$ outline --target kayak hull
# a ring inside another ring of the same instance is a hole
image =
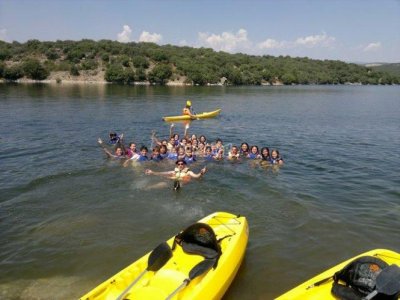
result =
[[[217,109],[217,110],[210,112],[205,112],[198,114],[195,115],[197,116],[193,118],[187,115],[173,116],[163,117],[163,120],[167,122],[179,121],[192,120],[204,119],[211,118],[215,117],[219,115],[221,111],[221,109]]]
[[[277,300],[302,299],[314,300],[321,299],[337,299],[331,294],[331,290],[333,281],[332,279],[318,286],[309,287],[319,281],[329,277],[346,266],[349,263],[358,257],[363,256],[373,256],[381,259],[387,262],[389,265],[394,264],[400,266],[400,254],[390,250],[382,249],[375,249],[358,255],[339,264],[310,279],[275,299]]]
[[[220,243],[222,254],[219,259],[217,267],[210,270],[204,274],[192,280],[187,287],[180,290],[172,299],[221,299],[233,280],[239,268],[244,256],[248,240],[248,225],[245,217],[223,212],[216,212],[198,221],[207,224],[212,227],[218,239],[224,238]],[[129,290],[125,294],[125,299],[165,299],[189,277],[190,270],[198,263],[205,259],[201,256],[192,254],[186,254],[179,245],[173,251],[173,256],[162,268],[155,272],[149,271]],[[145,255],[112,277],[107,280],[85,295],[80,299],[117,299],[126,288],[147,268],[149,253]],[[166,242],[172,247],[174,236]]]

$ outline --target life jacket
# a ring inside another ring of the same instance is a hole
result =
[[[241,156],[248,157],[246,156],[250,153],[248,151],[244,151],[241,149],[240,148],[239,153]]]
[[[206,161],[213,161],[214,159],[214,155],[210,154],[209,155],[205,155],[204,158]]]
[[[184,159],[187,164],[188,164],[192,163],[196,161],[196,159],[194,155],[190,156],[192,157],[185,156],[185,157]]]
[[[280,162],[278,161],[283,161],[283,159],[279,157],[278,157],[274,159],[272,158],[270,158],[271,165],[272,164],[277,164]]]
[[[119,136],[115,136],[111,138],[110,138],[108,143],[111,145],[115,145],[116,144],[120,141],[120,137]]]
[[[141,154],[137,160],[138,161],[147,161],[150,159],[146,156],[143,156]]]
[[[176,154],[178,153],[169,153],[167,157],[169,159],[173,160],[177,160],[178,155]]]
[[[154,157],[153,155],[151,158],[151,160],[157,162],[159,162],[164,158],[160,155]]]
[[[253,159],[254,159],[258,158],[258,154],[250,153],[248,154],[248,158]]]
[[[182,170],[181,171],[178,167],[174,169],[175,174],[175,178],[173,179],[180,180],[187,180],[189,175],[187,174],[189,170],[189,168],[187,168],[187,167]]]
[[[190,109],[186,107],[184,109],[183,107],[182,114],[185,115],[190,115],[191,113]]]
[[[228,154],[229,159],[230,158],[239,158],[240,154],[239,156],[239,153],[235,154],[232,154],[230,151]]]

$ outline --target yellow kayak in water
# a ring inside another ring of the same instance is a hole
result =
[[[188,115],[172,116],[163,117],[163,120],[167,122],[177,121],[188,120],[194,120],[212,118],[218,116],[221,111],[221,109],[217,109],[217,110],[210,112],[205,112],[198,114],[196,114],[193,118]]]
[[[363,256],[371,256],[382,260],[389,265],[395,265],[400,266],[400,254],[390,250],[382,249],[375,249],[358,255],[335,266],[327,270],[278,297],[277,300],[285,300],[306,299],[310,300],[331,299],[337,299],[331,292],[334,281],[332,277],[337,271],[341,270],[352,261]]]
[[[85,295],[80,299],[200,299],[221,299],[233,280],[243,260],[248,240],[248,224],[245,217],[224,212],[216,212],[198,221],[167,241],[162,243],[153,250],[101,284]]]

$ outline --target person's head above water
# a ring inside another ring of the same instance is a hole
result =
[[[185,160],[181,159],[179,159],[176,161],[176,165],[181,166],[185,166],[187,164]]]

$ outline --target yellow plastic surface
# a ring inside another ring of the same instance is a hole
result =
[[[332,299],[336,299],[331,293],[333,279],[330,280],[318,286],[310,287],[315,283],[321,280],[329,277],[334,275],[334,273],[338,271],[344,267],[353,260],[358,257],[363,256],[374,256],[383,260],[389,264],[389,265],[394,264],[400,266],[400,254],[390,250],[380,249],[376,249],[361,254],[356,256],[337,265],[329,269],[296,287],[275,299],[280,300],[286,300],[305,299],[309,300]]]
[[[224,212],[216,212],[198,221],[206,223],[212,227],[218,239],[224,238],[220,243],[222,254],[219,259],[217,268],[213,269],[191,281],[188,286],[181,290],[173,299],[220,299],[225,293],[235,276],[244,257],[245,252],[248,240],[248,226],[246,218],[242,216],[238,216]],[[173,252],[173,257],[159,270],[155,272],[147,272],[125,295],[124,299],[164,299],[178,287],[189,275],[190,270],[198,263],[205,259],[201,256],[188,254],[184,253],[181,247],[177,246]],[[117,299],[120,294],[130,285],[147,266],[149,253],[101,284],[80,299]],[[172,247],[174,236],[166,242]]]
[[[188,120],[204,119],[208,118],[212,118],[218,116],[221,111],[221,109],[217,109],[217,110],[210,112],[205,112],[198,114],[195,115],[195,118],[193,118],[188,115],[173,116],[163,117],[163,120],[167,122],[177,121]]]

